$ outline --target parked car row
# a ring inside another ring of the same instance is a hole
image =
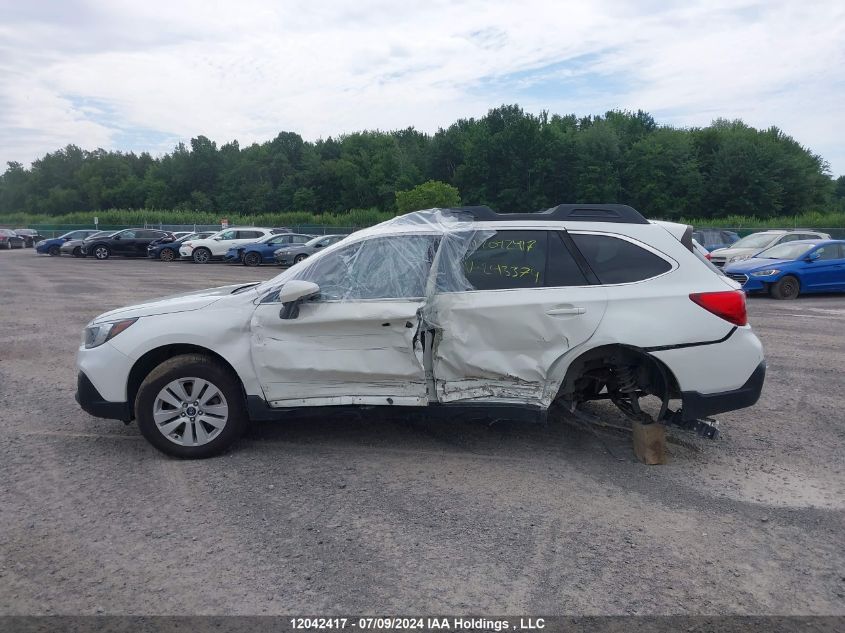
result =
[[[163,230],[134,228],[115,231],[76,230],[52,239],[43,239],[36,244],[36,253],[52,256],[67,255],[105,260],[113,256],[145,257],[169,262],[180,259],[202,264],[215,260],[223,260],[248,266],[277,263],[290,266],[347,236],[342,234],[318,236],[290,232],[287,228],[236,227],[218,231],[186,232],[171,233]],[[0,248],[22,248],[23,239],[4,229],[0,233]]]
[[[252,267],[267,264],[293,265],[348,236],[340,234],[317,236],[291,232],[288,228],[236,227],[213,232],[173,233],[156,229],[129,229],[113,231],[76,230],[53,239],[43,239],[35,244],[36,252],[53,256],[67,254],[77,257],[91,256],[101,261],[115,255],[153,258],[168,262],[181,259],[203,264],[217,259]],[[845,291],[845,240],[832,240],[827,233],[802,229],[761,231],[734,241],[728,247],[712,248],[739,236],[732,232],[719,229],[702,229],[692,232],[692,243],[695,251],[740,284],[746,293],[767,293],[778,299],[793,299],[803,293]],[[0,248],[24,248],[27,236],[38,235],[33,231],[0,229]]]
[[[33,247],[39,240],[44,239],[34,229],[0,229],[0,249],[29,248]]]

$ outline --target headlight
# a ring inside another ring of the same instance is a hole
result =
[[[779,269],[768,269],[751,273],[752,276],[758,277],[775,275],[781,272]]]
[[[35,245],[35,246],[39,246],[43,244],[47,240],[39,240]]]
[[[274,255],[281,256],[288,256],[292,253],[288,250],[280,250],[282,249],[275,251]]]
[[[83,344],[86,349],[96,348],[121,333],[138,320],[137,316],[136,318],[127,319],[87,326],[84,331],[83,338]]]
[[[751,257],[751,255],[736,255],[738,256],[731,257],[728,262],[732,262],[741,261],[747,259]]]

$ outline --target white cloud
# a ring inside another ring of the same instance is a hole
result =
[[[718,116],[743,119],[756,126],[776,125],[830,160],[835,174],[845,173],[845,128],[839,104],[845,94],[845,10],[838,0],[813,3],[743,0],[666,3],[495,1],[403,3],[378,1],[302,3],[251,0],[237,3],[119,1],[106,3],[63,2],[58,15],[54,3],[29,3],[6,13],[0,35],[0,160],[30,161],[67,143],[123,149],[127,130],[151,131],[151,151],[169,150],[170,139],[204,134],[220,142],[236,138],[243,143],[269,139],[282,129],[296,131],[311,139],[362,129],[416,127],[430,132],[463,116],[476,116],[503,102],[518,102],[531,111],[589,114],[616,107],[647,109],[663,121],[679,125],[701,125]],[[91,102],[109,105],[107,118],[85,107]]]

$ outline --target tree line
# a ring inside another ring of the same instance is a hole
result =
[[[732,215],[767,217],[791,215],[822,209],[845,210],[845,176],[834,180],[824,159],[774,127],[760,131],[740,121],[717,120],[707,127],[681,129],[657,124],[647,112],[610,111],[600,116],[529,114],[517,105],[503,105],[478,118],[461,119],[431,135],[411,128],[389,132],[365,131],[310,142],[293,132],[281,132],[272,140],[243,147],[235,140],[221,146],[201,135],[162,156],[102,150],[87,151],[72,144],[35,160],[29,168],[12,161],[0,178],[0,214],[20,213],[53,215],[109,209],[166,209],[243,215],[297,211],[339,213],[358,208],[397,213],[424,196],[407,193],[424,184],[423,189],[447,184],[446,199],[454,197],[467,205],[486,204],[502,212],[532,211],[564,202],[628,203],[651,217],[717,218]]]

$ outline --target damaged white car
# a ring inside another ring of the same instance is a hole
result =
[[[610,399],[629,416],[646,422],[689,421],[755,404],[762,388],[766,368],[761,345],[747,323],[744,292],[693,252],[690,227],[650,222],[632,208],[621,205],[562,205],[537,213],[499,215],[486,207],[430,210],[408,214],[351,235],[266,282],[201,291],[107,312],[87,325],[78,355],[78,402],[94,416],[137,421],[144,436],[161,451],[180,457],[206,457],[223,451],[237,439],[249,420],[283,419],[293,408],[359,405],[426,408],[455,415],[478,407],[504,418],[527,414],[542,420],[553,402],[572,409],[585,400]],[[658,399],[660,411],[647,413],[639,402],[646,397]]]

